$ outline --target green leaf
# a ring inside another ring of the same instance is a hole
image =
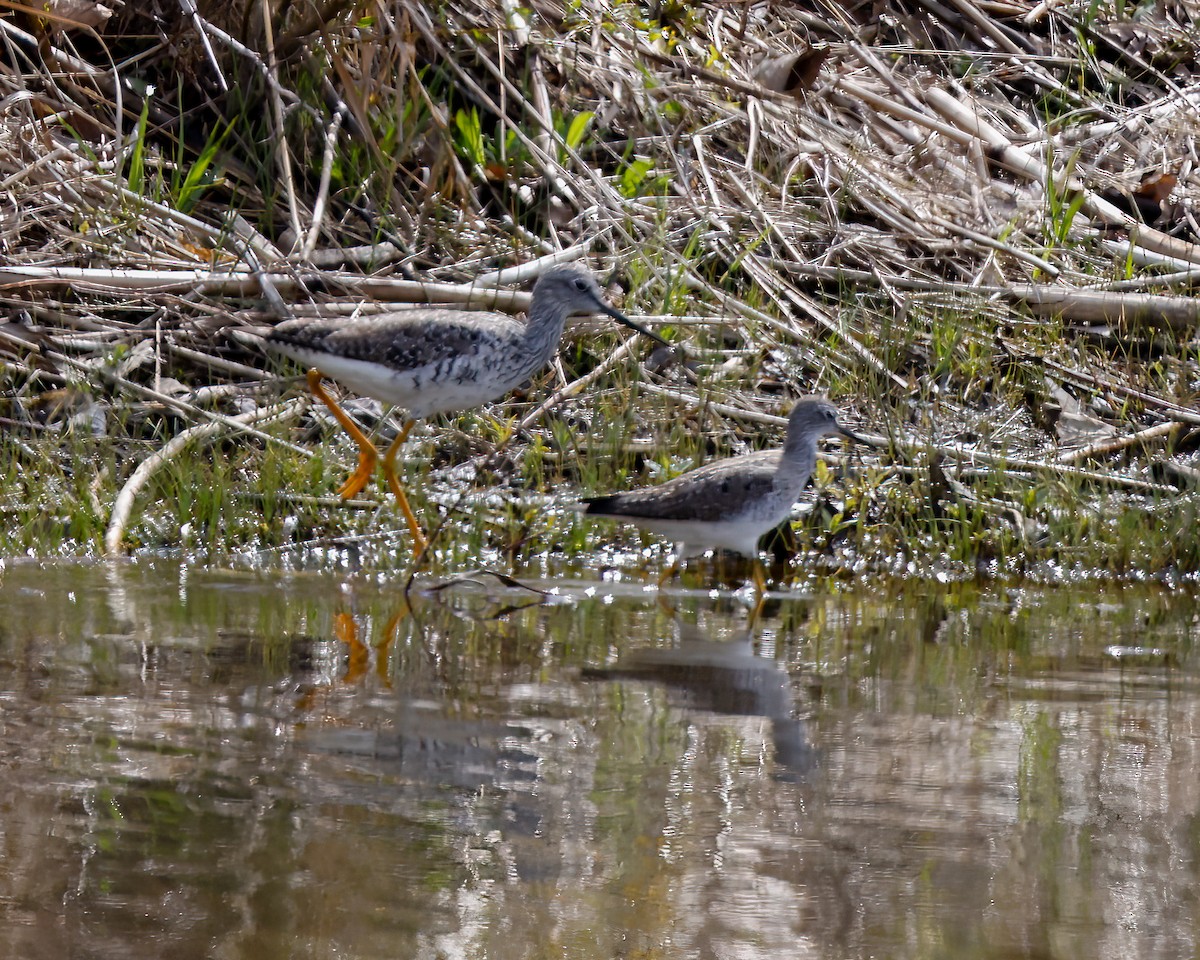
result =
[[[457,132],[457,144],[460,154],[474,165],[480,167],[484,166],[486,160],[485,156],[480,117],[476,109],[472,108],[469,112],[460,108],[455,115],[455,124]]]
[[[638,158],[631,161],[622,172],[620,178],[620,191],[624,197],[631,199],[637,196],[647,175],[653,168],[653,161],[647,158]]]
[[[144,187],[144,173],[147,124],[150,98],[146,97],[143,101],[142,109],[138,122],[132,150],[130,156],[130,162],[127,180],[128,189],[132,192],[140,194]]]
[[[190,167],[179,189],[176,204],[181,213],[190,211],[199,198],[200,194],[215,182],[211,170],[215,158],[224,140],[232,128],[231,122],[219,134],[210,138],[196,160]]]
[[[572,150],[579,149],[595,116],[593,112],[585,111],[575,115],[569,126],[565,138],[566,146]]]

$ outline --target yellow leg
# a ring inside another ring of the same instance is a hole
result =
[[[762,563],[760,559],[756,557],[752,560],[753,568],[753,578],[756,588],[757,594],[760,598],[765,594],[767,586],[766,579]]]
[[[678,613],[677,609],[669,599],[660,591],[656,596],[656,602],[660,609],[667,615],[673,619],[678,618]]]
[[[308,371],[307,378],[309,389],[315,397],[324,403],[334,417],[358,445],[360,451],[358,467],[336,492],[344,499],[348,499],[358,494],[370,479],[378,459],[378,451],[370,440],[325,390],[321,384],[322,374],[318,369],[313,368]]]
[[[428,546],[427,541],[413,512],[395,471],[395,457],[412,429],[414,421],[406,419],[400,431],[387,449],[383,461],[383,469],[386,481],[407,522],[413,542],[413,559],[419,558]]]
[[[761,614],[766,602],[765,594],[758,593],[755,603],[747,619],[747,628],[752,630]]]
[[[760,557],[756,557],[752,560],[753,568],[753,578],[755,586],[755,602],[748,619],[748,629],[752,629],[756,623],[766,603],[766,577]]]

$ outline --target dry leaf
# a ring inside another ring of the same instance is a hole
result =
[[[788,93],[797,96],[812,88],[817,78],[821,66],[831,53],[827,44],[820,44],[814,47],[806,47],[799,51],[765,60],[755,70],[754,77],[764,87],[775,92]]]
[[[57,30],[63,31],[74,29],[87,28],[100,31],[114,13],[106,6],[93,0],[45,0],[39,6],[42,11],[49,16]]]

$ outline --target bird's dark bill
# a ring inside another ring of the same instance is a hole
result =
[[[675,345],[652,331],[633,321],[617,310],[609,306],[605,305],[604,312],[611,317],[624,325],[664,346],[670,347],[674,347]]]

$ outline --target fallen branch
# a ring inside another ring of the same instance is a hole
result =
[[[1151,251],[1178,258],[1192,264],[1200,265],[1200,246],[1174,238],[1128,215],[1090,190],[1077,178],[1067,176],[1063,171],[1053,170],[1041,161],[1015,146],[1005,135],[982,119],[981,112],[936,86],[931,86],[924,93],[930,105],[954,124],[957,132],[952,138],[966,146],[976,139],[982,142],[988,153],[1013,172],[1049,188],[1051,179],[1070,192],[1079,194],[1082,201],[1081,211],[1108,224],[1129,230],[1138,244]]]
[[[155,474],[193,444],[217,437],[234,425],[249,426],[282,418],[289,415],[298,415],[305,405],[303,400],[295,399],[221,421],[211,421],[188,428],[176,436],[160,449],[140,463],[120,491],[115,501],[105,536],[105,553],[112,558],[123,554],[123,538],[137,496]]]
[[[253,297],[263,294],[263,282],[256,272],[244,270],[163,270],[22,266],[0,266],[0,289],[17,287],[40,289],[58,287],[87,290],[94,293],[117,295],[135,291],[151,294],[192,292],[217,297]],[[527,311],[532,294],[483,287],[476,283],[454,284],[374,278],[343,272],[313,273],[305,276],[281,273],[264,274],[265,280],[282,293],[294,296],[305,292],[305,281],[315,281],[363,298],[418,304],[469,304]]]
[[[1103,323],[1147,328],[1166,327],[1177,332],[1188,332],[1200,323],[1200,299],[1193,297],[1174,297],[1161,295],[1077,289],[1047,285],[1023,285],[1003,287],[1004,294],[1014,301],[1025,305],[1035,314],[1041,316],[1061,315],[1063,319],[1076,323]]]
[[[578,394],[588,386],[603,376],[625,359],[637,342],[636,338],[629,338],[621,344],[603,361],[585,375],[561,387],[518,422],[513,429],[514,433],[527,430],[539,421],[543,416],[566,400]]]
[[[1177,422],[1166,422],[1121,438],[1099,441],[1076,450],[1065,452],[1058,457],[1058,462],[1066,464],[1078,463],[1084,460],[1101,458],[1137,445],[1143,445],[1153,441],[1162,441],[1185,425]]]
[[[1086,389],[1091,389],[1111,394],[1124,399],[1135,400],[1149,408],[1163,411],[1173,420],[1200,427],[1200,411],[1182,406],[1174,402],[1095,375],[1060,364],[1044,356],[1029,353],[1007,340],[999,339],[1000,345],[1016,360],[1041,364],[1047,370]]]

